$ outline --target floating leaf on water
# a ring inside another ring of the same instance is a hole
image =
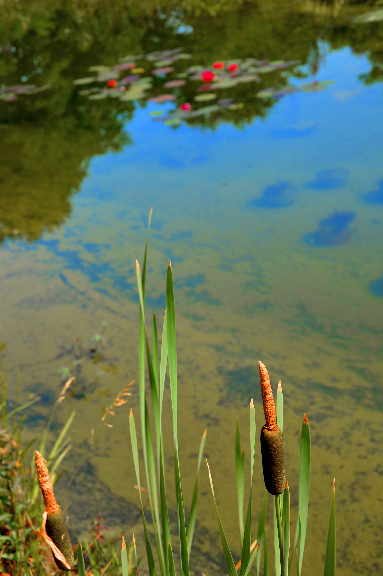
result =
[[[260,80],[260,77],[256,74],[244,74],[242,75],[237,77],[236,81],[240,83],[244,83],[249,82],[256,81]]]
[[[3,101],[13,101],[17,100],[17,97],[15,93],[9,92],[5,94],[1,94],[0,97]]]
[[[178,118],[170,118],[166,120],[164,120],[164,124],[168,125],[173,126],[181,124],[181,120]]]
[[[220,110],[220,106],[216,105],[209,105],[211,106],[206,106],[199,109],[198,111],[202,114],[209,114],[216,111]]]
[[[109,70],[102,71],[99,73],[96,80],[99,82],[104,82],[109,80],[118,79],[119,77],[119,71],[117,70],[107,69]]]
[[[86,96],[93,93],[98,92],[99,92],[99,89],[93,87],[93,88],[82,90],[81,90],[77,93],[82,96]]]
[[[133,83],[134,82],[140,78],[139,75],[131,75],[123,78],[121,82],[129,83]]]
[[[178,59],[191,59],[192,57],[192,55],[185,53],[181,53],[179,54],[178,55]]]
[[[223,79],[222,81],[215,84],[214,87],[216,89],[221,89],[230,88],[236,86],[238,83],[238,79]]]
[[[93,72],[100,72],[105,70],[109,70],[109,67],[108,67],[104,65],[96,65],[88,68],[88,71]]]
[[[198,102],[199,102],[209,101],[214,99],[218,96],[216,94],[210,93],[203,93],[205,94],[200,94],[194,97],[194,100]]]
[[[165,83],[164,86],[166,88],[174,88],[179,87],[185,85],[185,80],[184,80],[178,79],[180,80],[172,80]]]
[[[134,92],[129,90],[129,91],[122,93],[120,93],[120,100],[123,101],[130,101],[139,100],[145,97],[144,93],[140,91],[134,91]]]
[[[113,66],[113,69],[116,70],[132,69],[135,68],[135,63],[133,62],[125,62],[118,65]]]
[[[280,98],[288,94],[291,94],[300,91],[300,88],[295,86],[286,86],[286,87],[279,89],[275,89],[273,94],[274,98]]]
[[[223,98],[218,100],[218,104],[222,107],[226,107],[234,103],[232,98]]]
[[[139,67],[137,68],[133,68],[132,71],[133,74],[141,74],[145,72],[145,69],[143,67]]]
[[[93,100],[99,100],[107,98],[108,95],[107,92],[99,92],[101,93],[92,94],[88,96],[88,99]]]
[[[352,17],[351,21],[355,23],[366,23],[379,21],[383,20],[383,9],[378,9],[373,11],[372,11]]]
[[[163,94],[156,97],[150,98],[150,101],[153,102],[157,103],[161,103],[169,101],[174,101],[176,98],[177,97],[173,94]]]
[[[273,89],[269,88],[270,89],[264,89],[258,92],[256,95],[259,98],[269,98],[273,97],[274,93]]]
[[[167,66],[166,67],[154,69],[152,73],[155,75],[166,74],[171,72],[175,69],[174,68]]]
[[[171,58],[164,60],[155,62],[155,66],[158,67],[165,67],[170,65],[174,62],[176,58]]]
[[[150,116],[156,117],[154,116],[160,116],[164,114],[164,111],[162,110],[157,110],[150,112]]]
[[[257,72],[260,73],[266,73],[270,72],[275,71],[276,68],[273,66],[267,65],[269,66],[262,66],[257,68]]]
[[[124,57],[118,58],[119,62],[124,63],[133,63],[137,60],[144,58],[144,55],[140,54],[142,55],[134,55],[136,56],[129,55]]]
[[[305,92],[315,92],[320,91],[326,88],[326,86],[333,84],[334,82],[332,79],[331,81],[327,81],[315,82],[307,84],[300,85],[300,89]]]
[[[194,73],[204,69],[205,67],[201,65],[191,65],[187,70],[188,73]],[[199,80],[199,77],[198,78]]]
[[[83,77],[85,78],[80,78],[73,81],[73,84],[78,85],[83,85],[91,83],[95,81],[96,81],[96,77]]]
[[[137,77],[139,78],[137,82],[138,85],[143,84],[148,84],[153,82],[153,80],[151,76],[146,76],[148,77]]]
[[[181,79],[189,77],[188,76],[188,74],[184,72],[182,73],[180,73],[176,75],[177,78],[181,78]]]
[[[243,103],[234,103],[230,105],[229,104],[228,109],[232,110],[241,109],[245,106],[244,105]]]
[[[270,64],[271,66],[275,66],[284,65],[285,63],[285,61],[281,60],[274,60],[276,61],[271,61]]]

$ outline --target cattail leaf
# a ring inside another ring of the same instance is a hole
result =
[[[283,436],[283,394],[282,387],[278,385],[277,394],[276,412],[277,414],[277,424],[281,431],[281,432]]]
[[[244,574],[244,576],[248,576],[252,567],[253,564],[258,555],[259,551],[259,545],[257,545],[251,554],[250,559],[248,563],[247,568]]]
[[[287,485],[283,494],[283,550],[284,572],[285,576],[289,575],[288,574],[289,551],[290,547],[290,495],[289,488]]]
[[[264,533],[264,537],[261,543],[264,547],[264,576],[268,576],[268,549],[267,532],[267,528],[265,527]]]
[[[171,397],[173,416],[173,431],[175,447],[178,454],[177,412],[177,364],[176,341],[175,309],[174,290],[171,263],[169,262],[167,269],[166,299],[167,305],[167,315],[168,313],[167,326],[168,352],[169,370],[169,374]]]
[[[251,509],[252,487],[250,490],[246,520],[243,535],[242,545],[241,560],[240,576],[244,576],[248,566],[250,559],[251,534]]]
[[[49,468],[52,461],[55,459],[62,448],[63,440],[72,422],[75,415],[75,411],[73,411],[66,422],[57,439],[47,459],[47,467]]]
[[[185,523],[185,519],[183,495],[180,475],[178,453],[175,449],[175,478],[176,494],[178,509],[179,532],[180,536],[180,544],[181,566],[181,572],[185,576],[189,576],[189,560],[186,528]]]
[[[236,427],[236,443],[235,447],[236,467],[237,496],[238,498],[238,510],[239,518],[240,534],[241,540],[242,542],[244,531],[243,509],[244,503],[244,487],[245,477],[244,473],[245,467],[245,453],[241,451],[240,438],[239,424],[239,420],[237,416]]]
[[[336,556],[336,535],[335,512],[335,478],[333,484],[333,492],[331,508],[327,541],[326,554],[325,563],[324,576],[335,576]]]
[[[258,524],[257,540],[260,542],[259,553],[257,556],[257,565],[256,563],[257,571],[257,576],[259,576],[262,549],[264,545],[264,539],[265,527],[267,508],[267,492],[266,490],[264,497],[261,511]],[[265,549],[265,555],[267,552]]]
[[[129,576],[129,570],[128,557],[126,545],[124,538],[123,536],[122,538],[121,561],[122,572],[122,576]]]
[[[160,493],[161,513],[162,535],[162,543],[164,554],[164,560],[167,571],[169,571],[169,550],[168,546],[170,543],[170,530],[168,512],[166,492],[165,481],[165,474],[163,458],[163,452],[162,441],[161,439],[160,454],[160,464],[159,468],[160,474]]]
[[[299,486],[299,516],[298,520],[299,532],[299,552],[298,575],[301,576],[303,557],[305,544],[307,525],[308,514],[310,475],[311,455],[310,428],[306,415],[302,424],[300,448]]]
[[[278,528],[278,521],[277,519],[279,511],[278,512],[276,503],[280,496],[276,496],[273,500],[273,504],[274,512],[273,516],[274,532],[274,548],[275,566],[275,570],[276,576],[281,576],[282,563],[281,560],[281,552],[282,542],[280,542],[280,525]]]
[[[158,354],[158,337],[157,326],[156,315],[154,311],[153,316],[153,367],[155,378],[155,380],[158,384],[159,379],[159,375]]]
[[[188,555],[190,559],[190,555],[194,532],[195,523],[196,519],[196,515],[198,496],[198,492],[199,474],[202,457],[206,439],[206,429],[200,443],[197,467],[197,473],[195,485],[191,507],[189,517],[187,529],[187,533]]]
[[[160,423],[162,420],[162,406],[164,390],[164,386],[165,380],[168,355],[167,327],[167,311],[165,310],[164,318],[163,323],[162,337],[161,350],[160,373],[159,386],[159,395],[160,417]]]
[[[81,543],[79,543],[78,550],[78,566],[77,564],[78,572],[78,576],[86,576],[85,565],[83,556],[83,552]]]
[[[254,404],[252,399],[250,403],[250,452],[251,474],[251,485],[253,478],[253,473],[255,456],[256,434],[256,430],[255,409]]]
[[[173,553],[172,550],[171,543],[169,540],[168,547],[169,567],[169,576],[176,576]]]
[[[224,531],[221,521],[216,502],[212,478],[209,466],[207,462],[209,473],[209,478],[212,492],[214,501],[215,508],[217,516],[219,529],[221,540],[223,550],[226,564],[229,576],[237,576],[237,572],[235,566],[232,555],[230,551]]]

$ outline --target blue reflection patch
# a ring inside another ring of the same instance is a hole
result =
[[[332,169],[327,169],[319,171],[316,175],[316,179],[305,184],[305,187],[308,188],[318,190],[325,190],[334,189],[342,187],[346,184],[347,178],[349,174],[348,170],[341,168],[336,168]]]
[[[277,182],[279,183],[272,184],[266,187],[263,191],[261,197],[254,198],[247,203],[247,208],[254,209],[260,207],[269,209],[286,207],[292,204],[293,202],[290,198],[291,185],[287,182]]]
[[[383,179],[378,182],[378,190],[371,191],[363,195],[364,201],[369,204],[383,204]]]
[[[329,217],[320,221],[318,227],[315,231],[308,233],[302,237],[302,241],[307,244],[318,247],[328,247],[340,245],[347,242],[352,233],[348,226],[354,221],[356,215],[353,211],[347,212],[342,212],[334,211],[334,213]]]
[[[383,275],[382,277],[370,283],[369,287],[369,291],[370,291],[372,295],[383,298]]]
[[[205,274],[201,273],[194,275],[190,274],[184,277],[174,280],[174,288],[177,289],[187,287],[185,288],[190,288],[195,289],[198,285],[205,284],[206,280]]]

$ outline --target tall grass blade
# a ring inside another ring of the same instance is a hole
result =
[[[82,548],[81,543],[79,543],[78,550],[78,575],[81,576],[86,576],[85,565],[83,556],[83,552]]]
[[[195,485],[192,502],[190,510],[189,519],[187,529],[188,556],[190,557],[191,548],[193,539],[195,523],[196,519],[196,515],[198,496],[199,473],[200,469],[201,462],[207,434],[206,429],[201,440],[199,451],[197,467],[197,473]]]
[[[15,407],[14,409],[5,415],[4,420],[7,421],[11,419],[13,417],[19,412],[24,410],[36,402],[40,400],[40,397],[36,397],[31,400],[23,405]],[[6,402],[4,402],[4,406],[6,407]]]
[[[290,495],[289,488],[287,485],[283,494],[283,553],[284,571],[284,575],[288,576],[289,551],[290,547]]]
[[[129,572],[128,557],[126,545],[124,538],[123,536],[122,538],[121,561],[122,572],[122,576],[129,576]]]
[[[298,520],[299,530],[299,553],[298,576],[301,576],[302,566],[306,535],[308,514],[309,496],[310,473],[311,459],[311,453],[310,430],[309,423],[305,415],[304,420],[302,424],[300,450],[299,485],[299,516]]]
[[[333,484],[333,492],[329,524],[326,552],[324,576],[335,576],[336,558],[336,535],[335,512],[335,478]]]
[[[162,535],[162,543],[164,554],[164,560],[167,571],[169,571],[169,551],[168,547],[171,538],[170,531],[168,512],[166,493],[165,480],[164,468],[163,455],[162,440],[161,439],[160,454],[160,464],[159,468],[160,476],[160,491],[161,513]]]
[[[247,512],[242,544],[241,561],[240,576],[244,576],[248,566],[250,559],[251,534],[251,508],[252,488],[250,488],[250,492],[248,504],[248,508]]]
[[[189,558],[187,540],[187,536],[185,524],[184,504],[180,474],[178,454],[177,450],[175,450],[175,478],[176,494],[178,509],[179,532],[180,536],[181,569],[182,574],[185,576],[189,576]]]
[[[255,408],[254,406],[253,399],[251,399],[250,406],[250,453],[251,475],[251,480],[250,478],[251,485],[253,478],[253,474],[255,455],[256,432]]]
[[[275,566],[275,570],[276,576],[281,576],[281,565],[282,567],[281,558],[281,549],[282,543],[280,543],[279,533],[279,529],[277,519],[277,513],[276,498],[279,498],[279,496],[273,499],[273,516],[274,538],[274,550]]]
[[[162,335],[161,350],[160,373],[159,384],[159,395],[160,417],[160,424],[162,421],[162,405],[163,401],[164,387],[166,372],[168,356],[168,351],[167,328],[167,311],[165,310],[163,325]]]
[[[239,424],[239,420],[237,416],[236,427],[236,444],[235,448],[236,464],[236,477],[237,487],[238,507],[239,521],[241,542],[243,540],[244,530],[243,510],[244,502],[244,490],[245,474],[244,476],[245,468],[245,450],[241,451],[240,438]]]
[[[261,555],[263,546],[267,544],[264,538],[265,531],[265,527],[267,508],[267,492],[266,490],[264,497],[261,511],[258,524],[257,540],[260,542],[259,553],[257,557],[257,562],[256,566],[257,570],[257,576],[259,576],[260,570]],[[267,550],[265,550],[265,555],[267,554]]]
[[[253,551],[250,557],[250,559],[246,570],[244,574],[244,576],[248,576],[252,567],[253,564],[258,554],[259,550],[258,544]]]
[[[220,518],[216,502],[212,478],[210,470],[208,463],[207,463],[209,474],[209,478],[212,492],[217,516],[219,529],[221,540],[223,550],[226,564],[229,576],[237,576],[236,570],[232,555],[229,548],[227,541]]]
[[[268,547],[267,532],[267,528],[265,528],[264,533],[264,538],[262,542],[262,543],[264,546],[264,576],[268,576]]]
[[[174,290],[171,264],[169,259],[167,270],[166,298],[167,306],[167,313],[168,317],[167,322],[168,352],[169,370],[169,374],[171,397],[173,416],[173,431],[175,448],[178,455],[177,412],[177,364],[176,341],[175,310]]]
[[[73,411],[65,424],[58,437],[47,459],[47,465],[49,469],[49,467],[51,463],[57,456],[62,447],[63,440],[72,422],[75,415],[75,411]]]
[[[154,311],[153,316],[153,367],[155,376],[155,380],[158,384],[159,379],[159,375],[158,354],[158,337],[157,326],[156,315]]]
[[[280,383],[278,384],[277,393],[276,411],[277,415],[277,424],[280,429],[282,434],[283,434],[283,392]]]
[[[148,564],[149,568],[150,576],[156,576],[156,572],[153,555],[150,542],[144,511],[142,500],[141,486],[140,479],[139,461],[138,452],[137,435],[136,428],[132,409],[129,416],[129,423],[131,442],[133,457],[133,461],[135,470],[138,489],[141,506],[142,515],[144,530],[146,548]]]
[[[174,559],[171,544],[169,540],[168,547],[169,567],[169,576],[176,576],[175,566],[174,563]]]

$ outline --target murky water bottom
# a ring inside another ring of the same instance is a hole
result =
[[[251,397],[255,402],[258,431],[263,424],[257,364],[261,359],[269,369],[274,391],[280,378],[284,389],[286,470],[291,492],[293,528],[297,513],[299,438],[302,418],[306,411],[312,430],[312,481],[304,573],[317,574],[324,564],[332,482],[336,477],[338,575],[366,574],[381,567],[382,495],[383,392],[381,378],[383,300],[371,294],[367,286],[382,275],[382,212],[362,202],[361,195],[373,189],[381,175],[379,147],[369,146],[369,164],[359,162],[361,150],[358,126],[346,131],[347,106],[340,107],[334,91],[283,101],[265,124],[257,122],[242,132],[223,125],[213,133],[160,126],[154,137],[146,113],[139,111],[129,128],[135,143],[121,154],[95,158],[79,195],[73,197],[73,213],[64,227],[32,245],[17,241],[4,245],[0,264],[2,311],[1,341],[6,342],[7,378],[10,397],[14,396],[18,369],[22,364],[21,399],[37,393],[43,399],[29,411],[25,438],[35,436],[69,373],[77,376],[73,393],[59,406],[53,436],[75,409],[76,415],[70,434],[73,449],[66,459],[68,474],[60,481],[59,492],[74,528],[81,533],[94,515],[102,514],[111,530],[125,529],[136,520],[138,505],[127,418],[131,406],[138,421],[138,307],[135,283],[135,259],[142,261],[148,209],[155,207],[149,246],[148,313],[155,309],[161,326],[165,304],[166,261],[171,258],[175,280],[179,371],[179,428],[181,469],[186,503],[191,501],[200,438],[207,428],[206,455],[211,467],[219,509],[228,540],[238,558],[240,549],[235,482],[235,420],[239,415],[243,442],[248,443],[248,408]],[[207,472],[203,463],[200,479],[200,499],[194,558],[195,574],[225,573],[216,520]],[[317,229],[318,223],[335,212],[357,212],[349,228],[350,239],[335,246],[321,247],[304,243],[301,238]],[[269,186],[277,186],[288,182],[286,205],[274,210],[250,205]],[[101,420],[103,410],[131,380],[135,380],[127,405],[117,408],[108,428]],[[344,170],[346,181],[326,189],[306,187],[323,170]],[[255,533],[264,490],[259,452],[256,460],[253,511]],[[374,119],[359,119],[374,143],[383,109],[380,101]],[[164,419],[167,442],[167,478],[173,482],[170,420]],[[344,128],[346,135],[336,160],[326,141]],[[337,110],[337,125],[321,116],[324,105],[327,112]],[[94,352],[94,337],[98,333],[106,339]],[[174,510],[174,489],[167,494]],[[130,531],[140,535],[140,521]],[[144,554],[143,538],[137,540],[140,552]],[[291,137],[291,129],[305,134]],[[171,411],[167,395],[164,410]],[[271,498],[268,523],[271,528]]]

